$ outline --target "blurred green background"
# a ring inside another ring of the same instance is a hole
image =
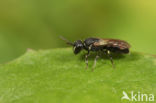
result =
[[[59,39],[59,34],[67,38],[72,41],[79,39],[83,39],[87,37],[115,38],[126,40],[132,45],[132,50],[146,53],[155,54],[156,50],[156,1],[154,0],[94,0],[90,1],[90,0],[31,0],[0,0],[0,63],[8,62],[16,58],[26,52],[27,48],[38,49],[47,49],[63,47],[67,45]]]

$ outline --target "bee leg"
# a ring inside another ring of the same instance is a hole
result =
[[[92,70],[93,72],[94,70],[94,69],[96,66],[97,58],[98,60],[99,56],[98,53],[95,58],[94,63]]]
[[[86,69],[88,69],[88,57],[90,52],[88,50],[88,52],[85,57]]]
[[[109,58],[112,64],[113,68],[115,68],[112,56],[111,57],[110,52],[111,51],[107,50],[107,55]]]

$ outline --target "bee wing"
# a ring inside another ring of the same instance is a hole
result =
[[[122,49],[130,48],[130,46],[126,41],[115,39],[99,39],[99,41],[94,43],[94,46],[103,46],[112,47],[116,47]]]
[[[114,39],[112,39],[108,40],[107,44],[108,42],[108,47],[116,47],[121,49],[125,49],[130,48],[130,46],[126,41]]]
[[[108,44],[108,40],[106,39],[99,39],[99,41],[98,42],[94,42],[94,44],[92,45],[97,46],[104,46]]]

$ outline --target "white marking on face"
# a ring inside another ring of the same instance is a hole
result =
[[[73,50],[74,49],[75,52],[76,46],[74,46]]]

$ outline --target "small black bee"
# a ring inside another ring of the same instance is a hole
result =
[[[87,65],[86,68],[88,68],[88,57],[90,53],[90,51],[97,52],[97,57],[96,55],[94,63],[93,68],[95,68],[97,59],[99,58],[99,52],[102,52],[106,54],[110,59],[113,66],[114,67],[113,59],[111,55],[110,56],[111,52],[117,53],[128,54],[129,52],[130,45],[125,41],[116,39],[109,39],[93,38],[88,38],[83,41],[82,40],[78,40],[73,43],[62,37],[59,37],[63,40],[67,42],[66,43],[72,46],[73,46],[74,50],[74,54],[76,54],[80,53],[81,50],[84,49],[87,51],[88,51],[88,52],[85,57],[86,65]]]

